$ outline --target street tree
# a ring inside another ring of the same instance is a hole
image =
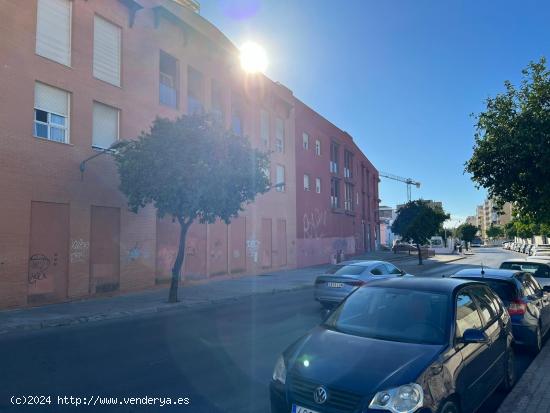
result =
[[[500,226],[495,225],[491,225],[487,230],[486,232],[488,237],[491,239],[501,238],[504,234],[504,229]]]
[[[474,150],[471,159],[466,162],[465,169],[472,177],[477,186],[487,188],[489,195],[497,200],[499,206],[506,202],[512,202],[516,211],[522,216],[530,217],[537,223],[550,223],[550,167],[550,97],[550,72],[547,68],[546,61],[543,57],[539,62],[531,62],[523,72],[523,79],[519,87],[515,87],[509,81],[505,81],[505,91],[486,100],[486,109],[476,116],[476,128]]]
[[[510,221],[504,225],[504,232],[507,239],[512,239],[516,237],[517,235],[517,230],[514,221]]]
[[[252,148],[248,140],[223,129],[222,125],[207,115],[180,116],[174,120],[156,118],[149,131],[143,133],[135,140],[122,141],[116,145],[114,154],[120,178],[120,189],[127,197],[129,209],[135,213],[150,204],[155,207],[158,217],[167,216],[179,224],[179,244],[172,270],[168,302],[177,302],[181,270],[184,264],[186,235],[193,222],[212,223],[219,219],[229,223],[250,202],[258,195],[267,191],[270,184],[268,175],[265,171],[269,170],[269,155]]]
[[[468,246],[474,239],[479,229],[477,226],[467,223],[463,224],[461,224],[457,229],[457,234],[459,238],[460,239],[465,242],[466,250],[468,250]]]
[[[392,232],[400,236],[403,241],[416,244],[418,255],[419,265],[422,265],[421,245],[427,244],[432,236],[436,235],[441,226],[450,216],[444,212],[442,208],[430,206],[425,200],[416,200],[410,201],[398,210],[398,215],[392,225]]]

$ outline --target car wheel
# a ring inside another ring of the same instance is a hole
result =
[[[535,334],[534,341],[531,348],[531,352],[536,355],[537,354],[541,351],[542,347],[542,333],[539,325],[536,330]]]
[[[450,400],[449,400],[445,402],[444,402],[439,411],[439,413],[460,413],[460,410],[458,406],[454,401]]]
[[[503,381],[501,387],[503,391],[508,392],[511,390],[515,383],[516,379],[515,360],[514,351],[510,348],[506,356],[504,380]]]

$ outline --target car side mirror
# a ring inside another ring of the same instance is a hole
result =
[[[400,272],[401,276],[402,276],[406,275],[406,271],[402,270],[400,270]]]
[[[469,329],[465,330],[462,337],[460,341],[465,344],[474,343],[484,343],[488,342],[488,339],[486,335],[482,330],[476,329]]]

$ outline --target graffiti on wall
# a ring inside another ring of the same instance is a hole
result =
[[[303,222],[304,238],[320,238],[324,236],[323,232],[326,225],[327,210],[320,211],[317,207],[312,212],[304,214],[303,218]]]
[[[82,239],[76,239],[71,241],[70,262],[73,263],[83,262],[87,260],[89,256],[89,242],[84,240]]]
[[[45,254],[39,253],[31,256],[29,260],[29,269],[28,280],[29,284],[35,284],[37,281],[45,279],[47,276],[47,271],[50,266],[53,262]],[[57,265],[57,254],[54,254],[53,265]]]
[[[222,260],[224,256],[224,242],[220,239],[215,239],[213,243],[210,253],[212,260]]]
[[[136,242],[133,247],[129,249],[128,254],[128,260],[130,261],[134,261],[141,257],[143,254],[141,250],[140,246],[138,242]]]
[[[258,261],[258,253],[260,245],[260,241],[259,241],[255,239],[250,239],[246,241],[247,256],[251,257],[256,264]]]

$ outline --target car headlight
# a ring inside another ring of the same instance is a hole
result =
[[[286,378],[286,368],[283,356],[281,355],[278,359],[275,366],[272,377],[274,381],[277,381],[283,384],[285,384]]]
[[[416,383],[412,383],[388,390],[378,392],[369,404],[369,408],[391,411],[393,413],[412,413],[422,407],[424,396],[422,387]]]

